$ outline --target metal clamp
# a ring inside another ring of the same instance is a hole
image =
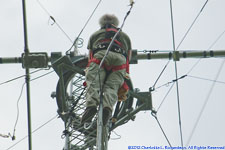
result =
[[[27,54],[23,53],[22,56],[22,67],[25,68],[47,68],[48,66],[48,57],[47,53],[43,52],[39,52],[41,53],[29,53]]]

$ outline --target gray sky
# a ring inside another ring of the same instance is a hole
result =
[[[155,50],[173,50],[169,0],[137,0],[131,13],[127,20],[123,29],[130,37],[132,41],[132,48],[140,50],[148,49]],[[225,58],[212,58],[210,59],[202,59],[192,71],[188,74],[189,76],[179,81],[179,91],[184,145],[186,145],[191,131],[206,100],[213,82],[197,79],[190,76],[206,78],[214,80],[221,64]],[[71,45],[70,41],[55,24],[51,25],[51,21],[48,14],[42,9],[36,0],[27,1],[27,11],[29,46],[31,52],[41,51],[49,53],[59,51],[64,54]],[[224,128],[225,124],[224,113],[224,96],[225,84],[223,83],[216,83],[198,125],[189,144],[195,146],[224,146],[225,132]],[[225,9],[225,0],[210,0],[178,50],[207,50],[225,29],[225,23],[224,19]],[[121,149],[126,150],[129,145],[138,146],[164,146],[168,145],[156,121],[151,115],[150,111],[138,113],[135,122],[131,121],[115,130],[121,137],[120,140],[109,140],[109,150]],[[1,1],[0,10],[0,18],[1,22],[0,27],[0,57],[20,57],[24,48],[22,18],[22,1],[16,0],[9,0],[5,1]],[[55,19],[72,40],[78,35],[93,10],[98,2],[98,0],[69,0],[65,1],[53,0],[40,0],[47,10]],[[32,129],[35,129],[56,115],[57,107],[55,100],[50,97],[51,92],[55,91],[58,80],[56,73],[52,74],[31,82],[31,91]],[[22,78],[0,86],[0,123],[1,121],[0,133],[5,134],[12,133],[17,114],[16,105],[23,84],[25,80]],[[177,46],[204,4],[207,0],[173,0],[175,39],[176,46]],[[180,138],[178,120],[176,89],[174,86],[158,112],[158,117],[173,147],[174,146],[180,146]],[[60,138],[64,129],[62,119],[54,119],[54,120],[33,134],[33,149],[36,150],[61,150],[64,145],[64,140]],[[168,60],[155,60],[149,61],[145,60],[131,66],[131,77],[135,88],[139,88],[143,91],[147,91],[154,83],[163,68]],[[99,28],[98,23],[99,17],[106,13],[116,14],[121,21],[129,9],[128,5],[129,1],[113,0],[103,0],[93,17],[83,32],[81,36],[84,40],[84,45],[79,50],[82,55],[88,52],[86,48],[89,36]],[[0,149],[5,150],[12,145],[27,135],[26,91],[25,87],[19,103],[20,115],[16,130],[16,140],[14,141],[0,137]],[[0,83],[24,74],[21,64],[0,64],[1,74]],[[178,68],[178,77],[186,74],[199,59],[187,59],[177,62]],[[174,62],[171,61],[158,83],[156,87],[171,81],[175,79]],[[160,88],[153,92],[153,106],[157,109],[171,85]],[[224,50],[225,47],[223,35],[212,48],[214,50]],[[24,150],[28,149],[27,138],[10,150]],[[225,71],[223,66],[217,80],[225,82]],[[34,78],[49,71],[41,71],[30,76]],[[111,138],[117,138],[116,134],[112,133]]]

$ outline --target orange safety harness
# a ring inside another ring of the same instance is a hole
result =
[[[89,67],[90,63],[94,62],[92,63],[100,64],[101,60],[94,58],[93,55],[97,52],[101,50],[105,50],[109,46],[109,42],[110,44],[112,37],[119,31],[115,28],[107,28],[106,26],[106,34],[105,39],[99,41],[97,46],[98,48],[93,50],[93,52],[88,55],[90,55],[89,58],[90,58],[88,63],[87,67]],[[109,66],[104,63],[103,64],[102,66],[107,72],[114,71],[112,72],[124,69],[126,69],[126,72],[129,73],[129,60],[128,55],[124,52],[122,43],[116,38],[114,41],[114,43],[110,50],[111,51],[115,52],[120,53],[126,57],[126,64],[119,65],[117,66],[111,65]],[[129,90],[129,88],[125,81],[122,86],[124,89]]]
[[[105,64],[102,65],[102,68],[106,69],[106,71],[109,71],[107,72],[112,71],[116,71],[124,69],[126,69],[126,72],[129,73],[129,61],[127,58],[126,64],[124,64],[116,66],[111,66],[113,65],[109,66]],[[92,57],[89,61],[87,67],[89,67],[90,63],[94,62],[95,63],[99,65],[101,61],[102,60],[97,59]],[[129,88],[126,82],[124,82],[122,86],[124,89],[129,90]]]

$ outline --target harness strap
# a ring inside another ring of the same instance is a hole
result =
[[[126,71],[129,75],[129,59],[127,55],[126,64]]]
[[[107,49],[107,48],[111,42],[113,38],[118,31],[118,29],[116,28],[111,27],[111,25],[109,26],[104,27],[105,29],[105,38],[98,41],[97,42],[96,48],[93,49],[93,53],[95,53],[99,51],[99,50],[103,50]],[[115,52],[120,53],[126,57],[126,55],[127,55],[122,42],[119,39],[119,35],[117,35],[117,36],[114,40],[112,44],[112,46],[110,50],[111,51]]]
[[[104,39],[99,41],[100,45],[102,43],[110,43],[112,39]],[[122,43],[115,39],[114,41],[118,46],[122,48],[123,47]]]
[[[127,67],[127,62],[126,64],[118,65],[119,66],[114,66],[110,65],[110,66],[103,64],[103,66],[102,67],[109,71],[116,71],[124,69],[128,68]],[[91,63],[93,62],[99,65],[101,61],[101,60],[94,58],[90,59],[90,61],[88,63],[87,68],[90,64]]]
[[[129,87],[125,81],[124,82],[122,86],[124,89],[129,90]]]
[[[117,32],[119,31],[115,28],[106,28],[107,33],[108,32],[113,31],[113,32]]]

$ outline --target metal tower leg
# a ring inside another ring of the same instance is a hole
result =
[[[104,104],[100,103],[98,114],[97,127],[97,135],[96,142],[97,150],[107,150],[108,146],[108,129],[107,125],[105,126],[103,126],[103,105]]]
[[[70,124],[70,120],[71,121],[69,117],[68,121],[65,122],[65,132],[64,130],[65,134],[64,132],[65,136],[65,143],[64,150],[70,150],[71,149],[70,144],[70,138],[69,129],[69,125],[67,124]]]
[[[98,114],[97,125],[97,135],[96,142],[97,150],[104,150],[102,149],[103,145],[103,141],[102,139],[103,131],[103,120],[102,122],[103,114],[103,109],[102,96],[100,96],[100,102]]]
[[[104,150],[107,150],[108,148],[108,127],[106,126],[102,129],[104,129],[103,138]]]

